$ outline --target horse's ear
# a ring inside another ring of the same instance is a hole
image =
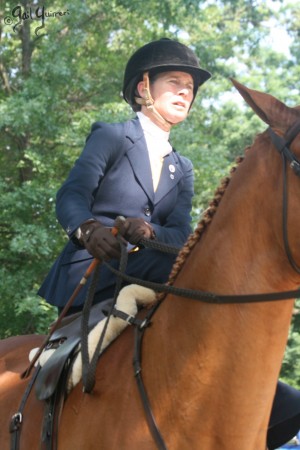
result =
[[[278,113],[287,108],[284,104],[271,95],[254,90],[248,88],[235,80],[236,79],[231,78],[232,83],[242,96],[244,99],[259,117],[266,123],[271,126],[276,126]]]

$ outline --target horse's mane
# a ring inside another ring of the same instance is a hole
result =
[[[180,251],[172,268],[167,284],[171,286],[174,282],[184,264],[187,257],[190,253],[194,246],[198,243],[204,232],[208,226],[211,222],[216,212],[219,205],[233,174],[236,170],[240,163],[244,160],[244,156],[238,156],[235,161],[235,165],[231,168],[229,176],[222,179],[220,184],[214,193],[214,197],[210,203],[208,207],[204,212],[202,217],[198,223],[193,233],[192,232],[185,244]]]

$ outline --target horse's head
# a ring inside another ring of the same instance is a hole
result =
[[[283,240],[286,253],[294,271],[300,274],[300,169],[300,107],[291,108],[271,95],[250,89],[232,79],[231,81],[242,96],[260,118],[270,126],[269,133],[270,143],[276,153],[282,158],[282,173],[283,197],[277,201],[282,201],[283,225]],[[281,182],[279,177],[277,182]]]

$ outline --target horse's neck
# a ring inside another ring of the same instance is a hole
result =
[[[282,191],[281,180],[278,176],[280,169],[280,157],[274,163],[274,150],[264,151],[263,156],[257,154],[260,150],[259,146],[251,150],[232,178],[210,225],[188,258],[175,283],[181,286],[210,291],[221,294],[250,294],[290,290],[298,288],[293,270],[289,264],[284,249],[282,233],[282,204],[281,199]],[[191,304],[192,313],[190,319],[194,321],[202,337],[203,321],[203,314],[207,314],[211,319],[213,329],[222,328],[230,340],[230,334],[241,342],[250,342],[259,332],[264,341],[259,343],[261,350],[270,344],[281,349],[280,360],[285,344],[291,316],[293,301],[278,303],[249,305],[225,306],[220,307],[224,314],[218,314],[218,306]],[[185,307],[181,299],[179,308],[184,316]]]
[[[274,150],[264,151],[263,157],[258,155],[259,149],[252,149],[245,161],[240,166],[230,183],[220,204],[216,215],[193,253],[191,260],[192,268],[187,266],[183,270],[191,272],[196,269],[197,277],[192,278],[198,288],[209,289],[223,294],[254,293],[285,290],[297,288],[293,270],[289,264],[284,249],[282,231],[282,191],[281,162],[278,154],[274,154]]]
[[[209,450],[216,448],[215,433],[227,435],[228,447],[221,448],[251,449],[251,438],[254,446],[263,441],[255,433],[266,428],[287,337],[294,302],[244,305],[210,305],[191,300],[168,296],[157,314],[155,330],[146,340],[146,366],[149,371],[156,371],[155,378],[158,386],[160,381],[167,386],[167,391],[173,393],[168,398],[159,390],[158,395],[164,408],[175,411],[182,408],[182,416],[186,415],[191,420],[201,417],[201,424],[194,423],[199,432],[209,436],[203,447]],[[263,196],[255,191],[262,188],[259,181],[253,182],[246,166],[233,178],[209,227],[187,259],[176,280],[175,285],[225,294],[272,292],[296,287],[288,277],[289,269],[285,269],[286,260],[275,224],[282,220],[277,205],[271,203],[274,199],[274,187],[265,183]],[[238,429],[241,437],[244,431],[249,439],[245,444],[234,436]],[[269,201],[259,203],[257,199],[264,197]],[[248,428],[251,422],[253,429],[253,436]],[[229,413],[224,419],[224,410]]]

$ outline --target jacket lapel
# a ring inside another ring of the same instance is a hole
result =
[[[147,146],[141,126],[138,119],[134,119],[129,122],[126,136],[128,143],[126,153],[136,177],[139,183],[148,197],[152,204],[156,204],[173,189],[183,176],[176,152],[172,152],[164,158],[164,160],[159,183],[156,192],[154,193],[151,169]]]
[[[151,169],[147,146],[146,143],[143,132],[138,119],[133,119],[129,124],[129,128],[126,137],[129,143],[126,153],[133,170],[138,181],[141,186],[152,203],[154,203],[154,191],[153,186]]]
[[[173,189],[183,176],[178,160],[176,153],[174,151],[167,155],[164,159],[163,167],[162,168],[160,180],[157,189],[155,193],[154,202],[156,204],[165,196],[167,195],[169,191]]]

